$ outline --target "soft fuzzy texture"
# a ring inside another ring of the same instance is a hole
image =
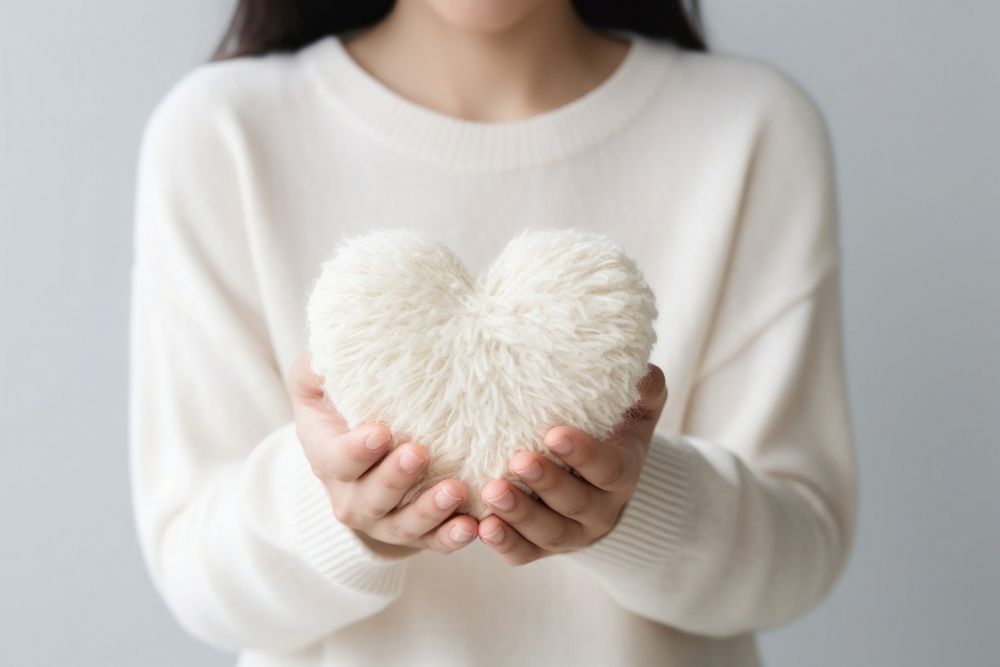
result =
[[[315,283],[306,309],[313,371],[323,376],[326,395],[352,428],[369,420],[386,424],[393,433],[395,446],[410,440],[425,445],[431,454],[423,480],[404,497],[400,507],[443,478],[456,477],[469,485],[470,494],[459,510],[481,518],[489,513],[478,493],[489,479],[506,478],[532,493],[506,470],[510,458],[520,450],[547,451],[542,439],[550,428],[564,423],[603,439],[612,432],[639,397],[638,383],[644,375],[656,334],[653,325],[657,315],[654,295],[634,262],[604,235],[570,229],[518,232],[484,274],[474,278],[453,251],[407,230],[392,228],[342,240]]]

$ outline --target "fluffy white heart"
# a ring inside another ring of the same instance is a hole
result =
[[[435,482],[454,476],[468,484],[471,494],[459,510],[481,518],[490,512],[478,497],[481,486],[490,479],[505,478],[532,493],[507,471],[508,460],[519,450],[536,450],[550,457],[542,441],[548,429],[564,423],[602,439],[611,433],[639,397],[638,383],[646,373],[649,356],[655,340],[656,299],[633,260],[604,235],[572,229],[522,231],[510,241],[486,272],[475,278],[449,249],[406,229],[388,229],[342,239],[315,282],[307,306],[308,343],[314,371],[323,377],[326,396],[352,428],[370,420],[385,424],[393,433],[395,443],[415,441],[428,447],[430,458],[423,480],[402,499],[401,507]]]

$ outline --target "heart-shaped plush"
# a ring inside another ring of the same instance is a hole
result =
[[[603,234],[570,229],[520,231],[506,246],[485,273],[474,278],[451,250],[408,229],[389,229],[343,238],[314,284],[307,307],[308,340],[313,370],[323,377],[326,396],[352,429],[367,421],[379,421],[392,431],[396,445],[410,440],[427,446],[430,456],[423,478],[400,502],[400,508],[437,481],[454,476],[467,484],[471,492],[459,510],[481,519],[491,511],[480,501],[479,490],[488,480],[506,478],[530,494],[531,490],[508,472],[508,461],[518,450],[535,450],[557,462],[542,442],[547,430],[560,424],[575,427],[601,440],[613,432],[639,397],[639,389],[656,336],[653,324],[657,316],[654,296],[633,260]]]

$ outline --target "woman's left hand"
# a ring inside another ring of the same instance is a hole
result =
[[[520,452],[509,461],[509,470],[535,491],[543,502],[536,500],[505,480],[491,480],[481,489],[481,496],[493,513],[479,522],[479,538],[499,553],[510,565],[521,565],[551,554],[577,550],[599,540],[613,529],[636,487],[654,431],[667,397],[667,390],[662,369],[649,363],[650,371],[639,384],[641,398],[629,411],[622,427],[602,442],[581,431],[567,426],[559,426],[547,431],[545,442],[551,452],[577,472],[578,477],[537,452]]]

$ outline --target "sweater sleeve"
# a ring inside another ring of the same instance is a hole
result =
[[[134,255],[131,276],[129,446],[133,506],[142,552],[155,585],[180,624],[200,639],[224,649],[293,650],[384,608],[401,594],[407,558],[387,559],[369,550],[353,531],[336,521],[322,483],[313,475],[297,437],[283,372],[275,357],[261,310],[240,182],[243,165],[232,147],[240,129],[233,109],[217,101],[228,80],[197,68],[166,95],[147,121],[141,143],[136,181]]]
[[[696,634],[722,636],[775,627],[807,611],[825,596],[844,567],[854,538],[856,473],[841,337],[841,292],[834,165],[826,122],[813,101],[799,87],[783,85],[762,128],[750,169],[726,279],[714,315],[714,323],[678,432],[656,431],[636,492],[610,534],[586,548],[565,556],[593,572],[624,607],[648,618]]]

